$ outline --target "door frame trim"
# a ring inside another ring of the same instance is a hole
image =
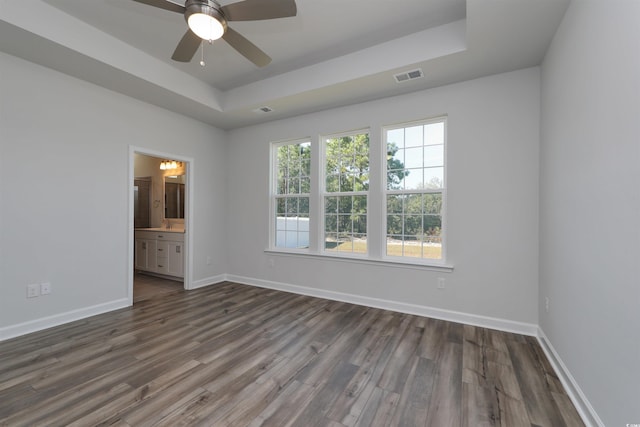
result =
[[[183,162],[185,166],[186,187],[185,216],[185,228],[184,279],[183,281],[184,289],[189,290],[193,288],[193,225],[194,163],[193,158],[173,153],[170,153],[133,145],[129,145],[128,158],[129,163],[128,180],[128,219],[127,246],[128,250],[126,252],[128,269],[127,288],[127,295],[129,306],[133,305],[133,287],[134,263],[134,184],[135,174],[134,172],[135,154],[139,154],[152,157],[165,158]]]

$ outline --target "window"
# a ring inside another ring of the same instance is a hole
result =
[[[323,199],[324,213],[324,250],[328,252],[338,252],[367,254],[367,196],[369,189],[369,132],[357,132],[348,134],[322,138],[324,142],[324,170],[325,182]]]
[[[309,247],[309,198],[310,190],[311,146],[309,141],[275,144],[273,148],[273,170],[274,174],[272,194],[275,223],[274,227],[275,233],[274,246],[278,248],[300,249]]]
[[[418,265],[436,269],[451,270],[445,259],[446,163],[445,154],[447,127],[446,116],[426,120],[380,127],[380,132],[371,133],[368,129],[345,132],[294,141],[271,143],[271,222],[269,247],[272,251],[305,253],[310,256],[344,257],[366,262]]]
[[[445,192],[444,169],[445,119],[434,120],[397,127],[385,128],[384,133],[387,160],[386,181],[386,255],[390,257],[401,257],[442,260],[443,197]]]

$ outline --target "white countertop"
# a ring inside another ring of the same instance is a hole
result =
[[[156,227],[158,228],[136,228],[135,231],[144,231],[161,232],[180,233],[184,233],[185,231],[184,229],[178,228],[173,228],[169,229],[161,227]]]

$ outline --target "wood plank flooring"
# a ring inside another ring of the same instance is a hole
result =
[[[162,294],[176,292],[180,291],[184,289],[184,285],[183,281],[173,280],[162,278],[141,273],[134,273],[134,285],[133,298],[134,304],[144,300],[156,297]]]
[[[0,426],[191,426],[318,426],[341,427],[364,426],[504,426],[551,427],[584,425],[534,338],[432,319],[225,282],[199,290],[170,292],[138,303],[134,307],[86,319],[0,343]]]

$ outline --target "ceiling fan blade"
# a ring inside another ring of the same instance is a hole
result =
[[[185,7],[169,2],[165,0],[134,0],[134,1],[152,6],[170,11],[184,14],[185,11]]]
[[[267,65],[271,62],[271,58],[265,53],[243,36],[231,28],[229,26],[222,38],[228,43],[237,51],[249,60],[259,67],[263,67]]]
[[[190,30],[187,31],[180,41],[175,50],[172,56],[173,60],[181,62],[190,62],[193,57],[197,51],[202,41],[202,39],[196,35]]]
[[[295,0],[245,0],[224,6],[221,8],[225,16],[228,21],[243,21],[262,20],[279,18],[296,16],[297,12],[297,8]]]

